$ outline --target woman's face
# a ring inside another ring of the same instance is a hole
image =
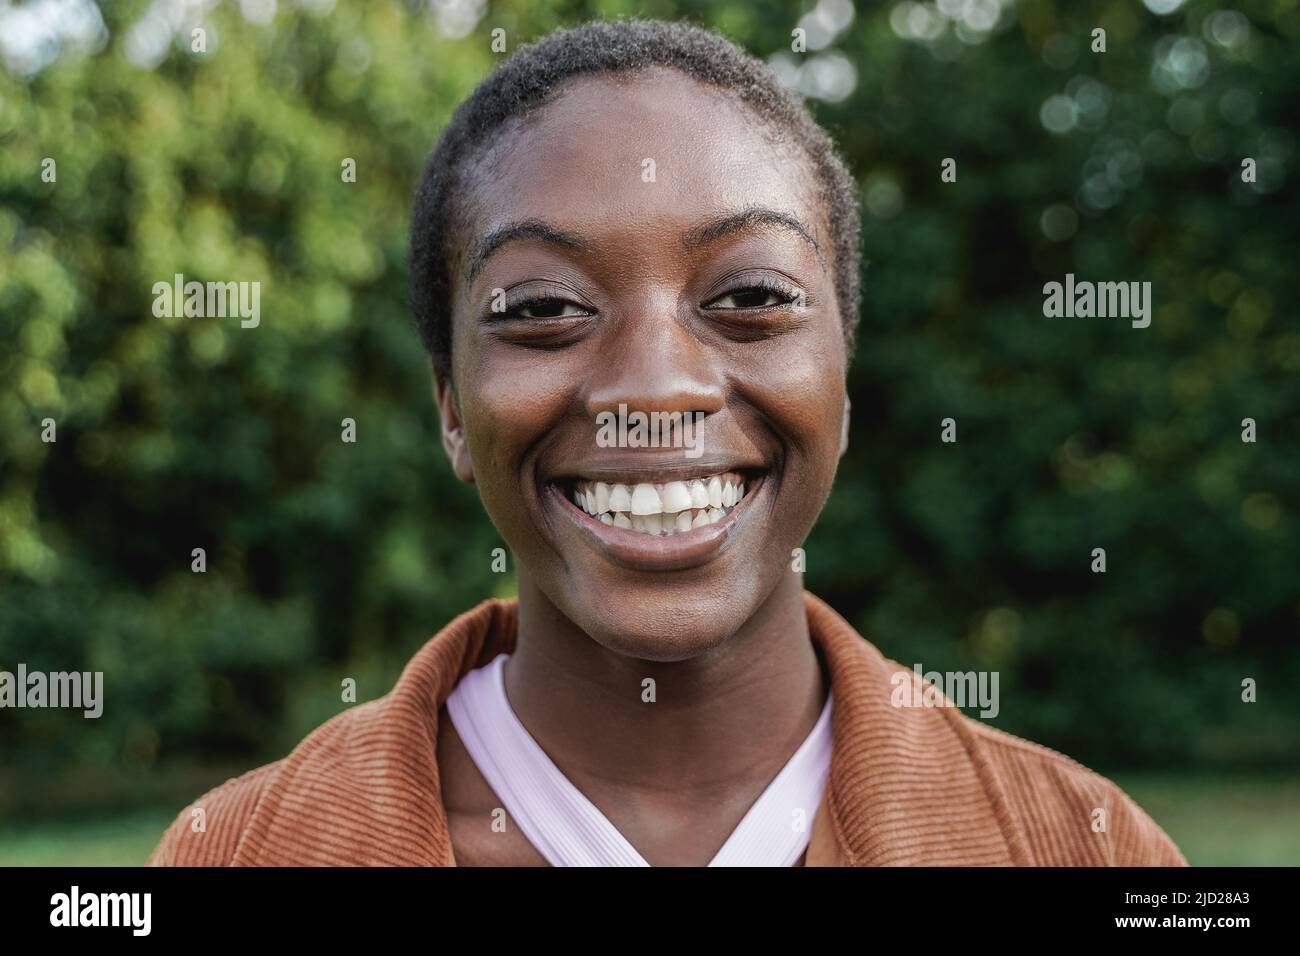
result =
[[[521,587],[533,587],[594,640],[640,660],[681,661],[716,646],[743,626],[792,570],[792,550],[801,546],[830,492],[844,426],[846,353],[833,283],[833,247],[811,167],[797,147],[778,142],[753,114],[727,96],[667,69],[637,75],[578,79],[544,109],[502,131],[459,199],[468,227],[454,287],[452,388],[439,384],[445,443],[460,477],[476,482],[486,509],[520,564]],[[654,430],[654,414],[681,413],[695,429]],[[638,411],[650,421],[643,434],[637,431]]]

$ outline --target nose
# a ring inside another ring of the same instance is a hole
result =
[[[675,304],[663,303],[659,308],[644,308],[618,324],[602,349],[598,367],[593,369],[585,393],[586,412],[593,418],[603,412],[619,413],[620,405],[631,411],[710,415],[722,410],[725,395],[723,375],[719,371],[713,351],[675,316]]]

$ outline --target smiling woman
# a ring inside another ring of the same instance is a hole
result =
[[[825,505],[847,440],[846,376],[858,306],[857,217],[850,178],[825,135],[763,65],[716,35],[680,25],[634,21],[564,30],[514,54],[459,109],[427,167],[414,207],[411,264],[415,318],[431,358],[445,449],[456,475],[477,487],[486,511],[517,559],[518,601],[488,601],[453,621],[414,657],[391,694],[335,717],[282,760],[230,781],[184,810],[153,856],[161,864],[669,865],[1183,864],[1181,854],[1154,822],[1113,784],[1058,754],[990,728],[950,707],[896,706],[896,674],[922,681],[878,652],[827,606],[804,591],[796,555]],[[628,412],[688,417],[698,431],[698,455],[671,445],[617,447],[599,439],[603,419]]]

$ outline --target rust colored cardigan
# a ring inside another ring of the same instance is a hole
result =
[[[806,863],[810,866],[930,865],[1187,866],[1185,858],[1161,828],[1116,785],[1061,754],[990,727],[952,707],[894,707],[890,675],[911,670],[887,659],[819,598],[805,594],[810,631],[830,674],[834,702],[832,767],[824,799],[814,819]],[[392,865],[455,866],[435,757],[439,710],[460,677],[514,646],[517,617],[514,601],[488,600],[454,620],[416,653],[389,695],[344,711],[312,732],[288,756],[224,783],[181,812],[150,858],[150,865]]]

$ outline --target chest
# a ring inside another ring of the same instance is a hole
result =
[[[437,754],[443,803],[457,866],[492,866],[530,867],[550,865],[509,814],[473,760],[450,719],[440,719]],[[650,801],[629,794],[606,804],[617,809],[608,816],[651,865],[706,866],[756,798],[757,792],[742,794],[719,794],[702,805],[666,799]],[[806,852],[801,854],[794,866],[805,866]]]

